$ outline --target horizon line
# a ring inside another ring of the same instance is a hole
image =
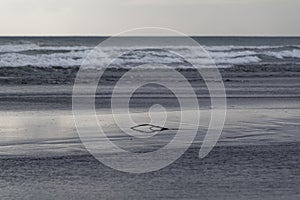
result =
[[[29,35],[1,35],[0,33],[0,37],[83,37],[81,38],[87,37],[85,38],[92,37],[133,37],[186,37],[184,36],[179,36],[169,35],[171,36],[165,35],[161,36],[153,35],[130,35],[126,36],[102,35],[58,35],[41,35],[37,34]],[[290,38],[300,37],[300,35],[186,35],[189,37],[262,37],[260,38],[267,37],[292,37]]]

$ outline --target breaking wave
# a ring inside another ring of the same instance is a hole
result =
[[[29,43],[23,44],[5,44],[0,45],[0,67],[22,67],[26,66],[43,67],[65,67],[80,66],[86,57],[93,48],[92,46],[41,46],[37,44]],[[294,63],[300,63],[300,46],[295,45],[277,46],[229,46],[204,46],[217,66],[221,68],[224,67],[231,67],[237,65],[246,65],[276,61],[277,62],[285,62],[292,58]],[[121,61],[120,60],[115,63],[115,67],[129,67],[145,61],[149,62],[154,61],[178,67],[184,68],[190,66],[180,57],[167,52],[175,49],[180,51],[183,58],[193,59],[194,61],[203,62],[201,57],[197,54],[193,52],[193,48],[185,46],[168,46],[162,52],[160,48],[151,47],[151,49],[147,48],[132,52],[135,48],[120,49],[111,47],[103,49],[103,53],[102,57],[104,58],[108,55],[113,54],[117,52],[126,50],[130,53],[126,56],[122,56]]]

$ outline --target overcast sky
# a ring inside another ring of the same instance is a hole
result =
[[[147,27],[152,26],[169,28],[174,29],[189,35],[289,35],[300,36],[300,0],[0,0],[0,35],[113,35],[125,30],[140,27]]]

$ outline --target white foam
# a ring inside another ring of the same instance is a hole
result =
[[[61,55],[59,54],[41,55],[26,55],[15,53],[9,53],[1,55],[0,56],[0,67],[18,67],[27,66],[46,67],[59,66],[63,67],[76,66],[80,65],[83,60],[83,56],[81,56],[77,59],[78,58],[75,56],[76,52],[75,54],[74,52],[74,56]]]
[[[18,67],[25,66],[48,67],[56,66],[65,67],[80,66],[89,53],[92,47],[84,46],[44,46],[42,47],[31,43],[29,44],[22,44],[0,45],[0,67]],[[207,55],[204,51],[197,52],[197,47],[179,46],[169,46],[164,48],[152,46],[154,47],[145,47],[146,51],[132,51],[143,47],[124,47],[120,48],[116,47],[109,47],[101,48],[101,54],[97,55],[97,58],[104,59],[108,57],[108,55],[117,55],[130,52],[126,57],[115,61],[115,67],[126,67],[146,63],[156,63],[165,64],[178,67],[188,67],[187,63],[185,63],[184,58],[199,63],[199,66],[211,65],[210,61],[205,59]],[[211,47],[205,46],[205,49],[208,50],[210,56],[218,67],[228,67],[236,65],[241,65],[255,63],[259,63],[264,61],[261,56],[270,56],[278,59],[293,58],[297,59],[300,58],[300,49],[283,50],[277,49],[275,48],[291,48],[291,46],[209,46]],[[70,52],[62,53],[51,53],[43,54],[43,52],[32,55],[23,54],[24,52],[29,50],[66,50]],[[96,67],[99,62],[95,57],[92,62]],[[180,56],[173,54],[175,51],[180,53]],[[293,46],[295,48],[299,47]]]
[[[265,52],[265,54],[271,56],[275,57],[279,59],[290,58],[300,58],[300,50],[299,50],[293,49],[295,50],[291,50],[276,52]]]

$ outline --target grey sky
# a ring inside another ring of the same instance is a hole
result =
[[[151,26],[171,28],[190,35],[291,35],[300,36],[300,0],[105,0],[0,0],[0,25],[1,23],[0,35],[112,35],[128,29],[139,27]]]

